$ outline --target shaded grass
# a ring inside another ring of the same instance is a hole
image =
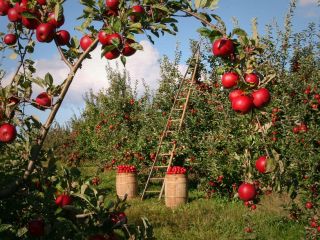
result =
[[[273,240],[294,240],[305,239],[304,225],[288,220],[287,215],[289,214],[281,207],[289,200],[284,196],[273,194],[263,197],[260,203],[255,211],[251,211],[244,207],[242,202],[238,201],[232,201],[219,198],[205,199],[201,197],[202,193],[195,190],[190,191],[189,203],[174,210],[169,209],[164,205],[164,201],[158,201],[157,197],[141,201],[138,199],[128,201],[129,207],[126,211],[129,220],[129,224],[141,224],[141,217],[147,217],[153,226],[155,238],[161,240],[224,240],[250,239]],[[111,171],[112,172],[102,173],[98,175],[102,181],[100,188],[110,192],[110,197],[115,196],[115,173]],[[85,167],[81,169],[84,176],[91,176],[94,171],[94,167]],[[247,233],[243,230],[247,227],[253,228],[253,233]]]

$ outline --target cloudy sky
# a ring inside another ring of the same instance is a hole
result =
[[[179,24],[179,33],[175,36],[166,36],[156,40],[154,45],[147,41],[145,36],[138,36],[138,39],[145,49],[138,52],[127,60],[126,68],[129,72],[132,79],[145,80],[154,90],[157,86],[157,80],[159,77],[159,60],[164,54],[172,58],[176,43],[179,42],[183,53],[183,60],[187,59],[190,55],[189,48],[189,38],[198,39],[199,37],[196,30],[200,25],[196,20],[183,18]],[[221,0],[219,6],[216,12],[226,23],[229,31],[232,27],[232,17],[236,16],[239,22],[239,26],[250,32],[250,23],[252,18],[257,17],[259,25],[259,31],[263,33],[265,25],[270,23],[276,20],[281,27],[289,5],[289,0]],[[74,113],[78,114],[83,105],[83,96],[90,88],[95,92],[108,86],[105,69],[106,63],[106,59],[100,57],[100,48],[98,47],[92,54],[92,60],[88,60],[84,63],[82,68],[77,74],[69,92],[57,117],[57,121],[64,122],[68,120]],[[51,44],[39,44],[34,55],[38,75],[43,77],[47,72],[51,73],[56,81],[58,81],[66,78],[68,70]],[[299,31],[305,28],[310,21],[319,23],[320,7],[317,7],[317,0],[298,0],[298,4],[293,23],[295,31]],[[80,33],[74,31],[74,26],[80,24],[76,19],[81,13],[81,7],[77,0],[68,0],[65,5],[65,10],[66,22],[63,28],[71,32],[71,34],[81,37]],[[17,63],[11,60],[2,60],[0,63],[7,71],[9,77]],[[5,31],[5,27],[8,22],[2,17],[0,23],[1,31]],[[40,112],[34,111],[31,113],[39,115],[44,120],[46,115]],[[118,62],[114,60],[109,63],[115,67]],[[35,96],[43,90],[39,89],[35,89]],[[119,69],[123,68],[120,62],[118,63]],[[4,54],[10,55],[10,51]]]

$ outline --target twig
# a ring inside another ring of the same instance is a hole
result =
[[[200,17],[195,13],[184,9],[181,9],[181,11],[186,13],[187,14],[192,16],[199,20],[203,23],[215,30],[222,32],[223,32],[222,30],[217,27],[217,26],[206,20]]]

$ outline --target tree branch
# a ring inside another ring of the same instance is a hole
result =
[[[0,192],[0,199],[6,198],[15,193],[24,181],[27,180],[33,171],[40,154],[40,150],[41,150],[46,137],[49,130],[62,103],[74,78],[75,74],[90,51],[95,47],[98,42],[98,38],[93,41],[93,42],[87,50],[81,55],[75,65],[71,69],[66,80],[66,82],[55,105],[53,107],[48,118],[41,131],[37,139],[37,143],[33,146],[34,150],[30,158],[27,168],[24,173],[23,177],[14,182],[9,184],[3,188]]]

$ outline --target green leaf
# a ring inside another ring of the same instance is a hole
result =
[[[124,66],[126,65],[126,57],[122,55],[120,58],[121,61]]]
[[[104,57],[104,56],[106,53],[111,51],[115,49],[117,47],[114,45],[108,45],[104,47],[103,48],[103,49],[101,53],[101,58]]]
[[[61,4],[59,3],[58,2],[55,6],[54,12],[55,20],[58,21],[62,20],[63,14],[63,8]]]
[[[247,34],[243,29],[239,28],[235,28],[234,30],[233,28],[232,35],[238,35],[238,36],[243,38],[247,38]]]
[[[48,86],[52,86],[53,82],[53,78],[51,74],[49,73],[48,72],[45,76],[44,80],[45,82]]]
[[[33,14],[29,12],[25,11],[26,12],[22,12],[21,16],[22,14],[22,17],[29,19],[37,19],[37,17]]]

